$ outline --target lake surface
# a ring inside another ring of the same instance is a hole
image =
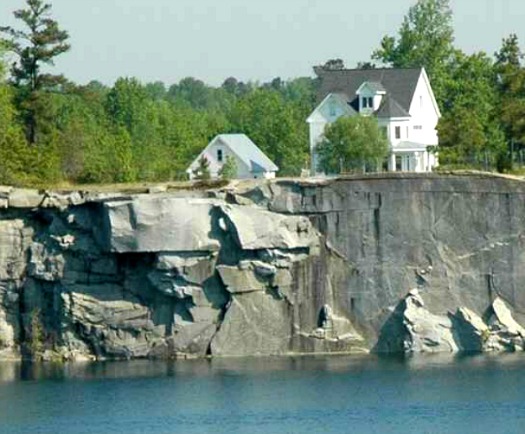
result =
[[[204,360],[167,362],[147,361],[57,365],[25,365],[14,363],[0,363],[0,433],[84,434],[261,433],[418,433],[525,433],[525,354],[466,357],[422,356],[410,358],[379,358],[374,356]]]

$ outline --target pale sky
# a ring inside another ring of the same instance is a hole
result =
[[[190,75],[213,85],[220,85],[229,75],[244,81],[251,80],[267,81],[278,76],[284,79],[312,75],[312,66],[333,58],[342,58],[348,67],[354,67],[357,62],[369,60],[371,52],[377,47],[383,35],[396,32],[409,8],[416,0],[46,0],[53,5],[52,15],[70,34],[71,51],[57,59],[55,71],[80,84],[96,79],[110,85],[120,76],[134,76],[145,82],[160,80],[170,85]],[[452,0],[457,46],[467,52],[483,50],[491,54],[499,48],[502,38],[516,32],[525,50],[525,0]],[[25,0],[0,0],[0,25],[13,25],[12,11],[25,5]]]

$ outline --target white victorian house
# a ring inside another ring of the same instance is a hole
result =
[[[312,174],[318,173],[318,158],[315,147],[322,141],[325,127],[342,116],[351,116],[362,115],[375,117],[389,140],[390,152],[387,165],[389,171],[430,172],[438,163],[436,154],[428,151],[429,147],[438,146],[436,126],[441,115],[428,78],[424,68],[413,69],[327,70],[320,67],[314,69],[320,80],[320,103],[307,119],[310,131],[311,168]]]
[[[208,161],[211,178],[215,179],[220,177],[220,170],[229,156],[235,160],[237,170],[235,179],[256,179],[260,178],[269,179],[274,178],[278,168],[255,144],[249,137],[244,134],[220,134],[213,139],[191,164],[186,171],[190,179],[196,178],[195,172],[198,170],[200,158],[205,157]]]

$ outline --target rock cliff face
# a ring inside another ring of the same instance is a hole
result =
[[[65,359],[200,356],[231,356],[360,351],[403,352],[468,351],[517,351],[525,347],[525,291],[522,287],[525,271],[525,182],[490,176],[388,176],[318,181],[274,181],[222,191],[98,195],[76,192],[67,194],[0,188],[0,357],[32,356]]]

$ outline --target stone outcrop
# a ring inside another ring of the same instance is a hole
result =
[[[38,356],[77,359],[270,355],[277,354],[377,351],[391,352],[520,351],[524,349],[525,293],[522,288],[525,266],[525,182],[487,175],[408,175],[404,174],[345,179],[265,182],[218,191],[174,191],[151,187],[146,194],[42,191],[0,187],[0,357]]]

